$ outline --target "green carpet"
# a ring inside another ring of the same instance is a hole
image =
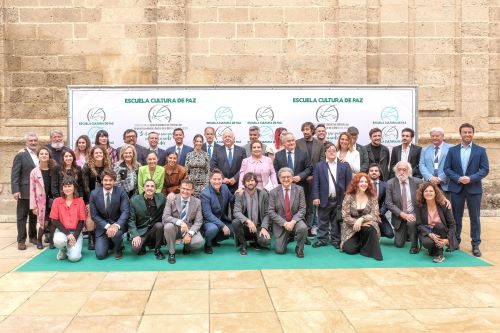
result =
[[[232,240],[227,240],[221,243],[222,247],[214,248],[214,254],[208,255],[200,251],[194,251],[188,256],[182,255],[182,245],[177,246],[176,264],[169,264],[166,259],[162,261],[156,260],[152,250],[143,256],[134,255],[127,244],[122,260],[115,260],[112,253],[104,260],[97,260],[93,251],[89,251],[84,247],[81,261],[73,263],[66,260],[60,261],[56,260],[57,250],[46,249],[16,270],[20,272],[58,271],[69,272],[75,272],[90,271],[94,272],[111,271],[178,271],[201,270],[249,270],[272,269],[324,269],[347,268],[392,268],[490,266],[492,265],[462,251],[456,251],[452,253],[445,253],[446,260],[439,264],[433,263],[425,250],[416,255],[410,255],[407,248],[399,249],[392,246],[392,240],[382,239],[381,244],[384,261],[378,261],[358,255],[348,255],[337,250],[331,246],[316,248],[305,246],[305,259],[296,258],[294,251],[295,243],[289,244],[288,253],[284,255],[278,255],[270,250],[256,250],[249,248],[248,256],[240,256],[238,251],[234,246]],[[168,251],[163,248],[164,255]]]

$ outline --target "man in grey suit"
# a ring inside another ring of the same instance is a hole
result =
[[[26,147],[15,156],[12,167],[11,176],[11,190],[14,198],[17,202],[16,214],[17,216],[17,229],[18,233],[17,237],[18,247],[19,250],[25,250],[27,234],[26,225],[27,219],[29,224],[28,235],[30,243],[37,245],[37,229],[36,231],[37,218],[29,208],[30,188],[30,173],[38,164],[37,150],[38,144],[38,138],[36,133],[31,132],[25,135]]]
[[[359,153],[360,157],[360,172],[362,172],[367,173],[369,168],[369,160],[367,151],[365,147],[357,143],[358,138],[359,134],[359,130],[356,127],[352,126],[347,129],[347,133],[350,134],[353,141],[353,145],[355,145],[356,149]]]
[[[270,220],[273,224],[273,232],[275,239],[275,251],[279,254],[285,254],[287,251],[287,245],[290,232],[295,232],[297,239],[297,245],[295,248],[296,257],[300,258],[304,258],[304,246],[307,235],[307,226],[304,220],[306,209],[305,196],[302,187],[292,183],[293,174],[293,170],[287,167],[279,169],[278,176],[282,184],[270,191],[269,200],[269,210],[268,214]]]
[[[386,193],[385,206],[391,211],[392,215],[391,221],[394,228],[395,237],[394,238],[394,243],[396,247],[404,247],[407,237],[411,243],[410,253],[415,254],[419,252],[417,236],[416,218],[415,214],[416,204],[416,191],[418,186],[422,183],[422,179],[410,176],[412,173],[412,168],[410,163],[406,161],[400,161],[395,165],[394,170],[396,177],[389,180],[386,185]]]
[[[173,201],[169,200],[166,204],[162,219],[164,226],[164,233],[169,249],[169,255],[168,262],[173,265],[176,261],[175,254],[175,245],[176,239],[181,239],[184,245],[183,250],[183,255],[187,255],[193,250],[199,249],[203,247],[205,241],[200,231],[203,221],[201,203],[199,199],[192,196],[194,185],[192,181],[185,179],[180,183],[180,194],[176,194]]]
[[[251,146],[254,142],[259,141],[260,135],[260,128],[257,126],[252,126],[250,127],[249,128],[249,143],[248,143],[242,147],[245,149],[246,156],[248,157],[252,156],[251,151]],[[262,149],[263,155],[266,151],[266,145],[262,143]]]
[[[235,193],[235,201],[233,214],[234,218],[232,222],[237,243],[240,245],[240,255],[247,255],[246,240],[248,239],[253,240],[256,245],[267,248],[271,245],[271,237],[269,233],[269,220],[268,215],[269,197],[266,191],[256,187],[257,183],[257,177],[253,172],[247,172],[243,178],[243,184],[245,189],[241,194]]]

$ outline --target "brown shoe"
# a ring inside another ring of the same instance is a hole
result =
[[[37,238],[30,238],[29,242],[34,245],[37,245],[38,241],[37,242]]]
[[[18,245],[18,250],[26,250],[26,244],[23,242],[19,242]]]

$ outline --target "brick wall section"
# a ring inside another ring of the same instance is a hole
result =
[[[500,0],[155,0],[4,0],[0,20],[0,122],[1,163],[10,166],[13,155],[22,145],[20,139],[26,130],[37,130],[45,141],[49,129],[54,127],[65,128],[67,111],[67,85],[74,84],[244,84],[370,84],[419,85],[419,132],[425,145],[430,126],[441,125],[456,140],[456,125],[466,120],[476,124],[478,141],[489,147],[492,171],[488,179],[488,187],[498,183],[500,150],[497,144],[500,134]],[[0,169],[0,208],[11,204],[9,186],[10,168]],[[490,195],[488,206],[499,206],[500,200]]]

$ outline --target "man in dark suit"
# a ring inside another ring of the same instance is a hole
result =
[[[241,166],[243,159],[247,157],[244,149],[241,147],[234,144],[235,140],[234,133],[230,130],[225,130],[223,133],[223,141],[224,145],[215,149],[214,153],[210,162],[210,170],[219,169],[223,174],[223,184],[227,185],[232,194],[237,190],[239,182],[239,175]]]
[[[328,245],[328,234],[330,234],[331,241],[333,246],[338,249],[340,248],[340,221],[337,217],[338,210],[341,208],[345,192],[352,179],[352,173],[348,164],[339,161],[336,156],[337,152],[334,143],[328,143],[325,145],[326,155],[326,160],[318,162],[314,169],[312,193],[313,204],[318,207],[318,239],[313,245],[314,248]]]
[[[90,214],[96,225],[95,236],[96,234],[95,248],[95,252],[97,259],[102,259],[106,258],[110,245],[113,246],[116,261],[121,259],[123,255],[122,237],[126,229],[129,213],[129,201],[127,193],[120,187],[115,186],[116,176],[113,170],[105,169],[101,174],[101,179],[102,187],[97,187],[91,192],[89,200]]]
[[[240,194],[235,194],[235,201],[232,224],[235,232],[235,237],[240,247],[240,255],[247,255],[246,239],[252,240],[256,245],[267,248],[271,245],[271,237],[269,231],[269,223],[268,212],[269,198],[266,191],[256,187],[257,183],[257,178],[255,174],[251,172],[247,172],[243,178],[244,191]]]
[[[204,133],[205,141],[206,141],[202,146],[202,150],[208,153],[208,154],[211,159],[216,148],[221,146],[215,142],[215,130],[214,128],[209,126],[204,129]]]
[[[137,132],[133,129],[126,129],[123,134],[123,141],[125,144],[129,144],[134,146],[136,150],[137,156],[138,160],[144,153],[145,155],[144,151],[148,151],[148,149],[138,144],[137,143],[138,136]],[[118,154],[120,154],[121,148],[122,147],[117,147]]]
[[[382,144],[382,131],[378,128],[372,128],[369,133],[371,143],[365,146],[368,154],[369,164],[375,163],[379,164],[381,171],[381,176],[382,180],[387,181],[389,180],[389,175],[390,155],[389,150],[386,146]]]
[[[364,172],[367,173],[368,171],[369,163],[370,165],[367,151],[365,147],[357,143],[358,138],[359,134],[359,130],[356,127],[352,126],[347,129],[347,133],[350,134],[354,145],[356,146],[356,150],[359,152],[360,158],[360,172]]]
[[[38,138],[36,133],[30,132],[25,135],[26,147],[14,157],[11,173],[11,191],[17,203],[16,214],[18,236],[17,234],[18,250],[26,250],[26,245],[25,243],[28,235],[30,243],[37,245],[37,229],[36,231],[37,218],[30,209],[29,199],[30,197],[30,173],[38,164],[37,150],[38,144]],[[27,236],[26,224],[27,220],[29,225]]]
[[[233,232],[229,209],[231,203],[234,202],[234,196],[228,189],[227,185],[223,184],[223,173],[218,169],[213,169],[211,173],[209,185],[206,186],[200,194],[200,198],[201,202],[204,221],[203,228],[205,235],[206,242],[204,248],[204,252],[208,254],[212,254],[213,250],[212,246],[218,246],[217,242],[228,238]]]
[[[467,202],[470,220],[470,229],[472,249],[474,256],[481,257],[481,252],[479,248],[481,241],[480,235],[481,231],[480,220],[480,209],[482,194],[482,179],[488,175],[489,171],[489,163],[485,148],[472,143],[474,132],[474,128],[470,123],[465,123],[460,126],[459,132],[463,142],[450,148],[447,155],[444,166],[444,170],[450,181],[447,189],[451,192],[452,209],[456,225],[456,237],[460,244],[461,237],[462,222],[465,202]]]
[[[415,133],[413,129],[409,128],[404,128],[401,133],[402,144],[397,146],[393,147],[391,154],[390,163],[390,178],[396,177],[393,169],[396,163],[402,160],[407,161],[411,164],[413,171],[413,177],[423,178],[419,170],[419,165],[422,148],[419,146],[412,143],[413,138]]]
[[[158,158],[158,165],[163,166],[166,164],[166,155],[167,157],[166,151],[158,147],[159,141],[159,134],[156,132],[150,132],[148,135],[149,148],[141,150],[140,155],[138,152],[138,159],[137,157],[138,162],[142,165],[147,165],[147,155],[151,152],[155,152]]]
[[[379,226],[381,234],[381,236],[391,239],[394,237],[394,232],[392,226],[385,215],[388,209],[385,204],[386,192],[386,182],[380,180],[380,166],[375,163],[368,166],[368,174],[374,186],[377,193],[381,222]]]
[[[307,226],[304,220],[306,211],[305,195],[302,187],[298,186],[293,183],[293,170],[285,166],[278,171],[278,177],[281,184],[271,191],[269,197],[269,209],[268,213],[270,222],[273,223],[272,229],[275,240],[275,252],[279,254],[286,254],[289,236],[290,232],[295,232],[297,239],[297,244],[295,248],[295,253],[298,258],[304,258],[304,245],[307,238]]]
[[[200,230],[202,226],[203,222],[201,203],[199,199],[192,196],[194,189],[194,185],[192,181],[185,179],[180,183],[180,193],[175,195],[174,200],[169,200],[165,208],[163,216],[164,232],[166,241],[169,248],[169,257],[168,262],[172,264],[176,263],[175,252],[175,247],[176,239],[181,239],[183,244],[183,254],[186,255],[190,254],[191,250],[196,250],[202,248],[205,242]]]
[[[162,215],[165,207],[166,199],[161,193],[156,193],[156,187],[155,183],[151,178],[145,181],[143,194],[134,195],[130,200],[130,212],[128,220],[128,228],[131,239],[132,251],[140,256],[146,254],[146,246],[150,247],[154,246],[154,252],[156,259],[161,260],[165,258],[163,254],[160,250],[163,238],[163,232]]]
[[[189,152],[193,151],[193,147],[186,145],[185,146],[183,142],[184,138],[184,132],[182,128],[175,128],[173,131],[173,137],[175,142],[175,146],[174,146],[167,148],[166,153],[167,157],[171,152],[176,152],[178,157],[178,164],[184,166],[185,164],[186,157]]]
[[[306,122],[301,125],[301,131],[303,135],[303,138],[297,140],[296,143],[297,148],[308,153],[311,166],[314,167],[319,162],[325,160],[325,149],[324,144],[314,137],[315,131],[315,125],[311,122]],[[312,202],[312,173],[306,178],[307,182],[307,186],[304,187],[304,191],[306,199],[306,222],[308,226],[308,237],[314,237],[311,232],[312,225],[315,215],[315,207]]]
[[[260,128],[257,126],[252,126],[250,127],[249,128],[249,143],[248,143],[242,147],[245,149],[246,156],[249,157],[251,156],[251,145],[255,142],[259,141],[260,137]],[[261,144],[262,148],[262,152],[264,155],[267,150],[266,149],[266,145],[262,143]]]
[[[410,253],[415,254],[419,252],[417,236],[416,219],[415,213],[416,205],[416,192],[417,188],[423,181],[419,178],[411,177],[412,171],[411,165],[405,161],[400,161],[394,166],[396,177],[389,180],[386,186],[386,195],[385,204],[392,214],[391,221],[394,227],[395,234],[394,243],[396,247],[404,247],[406,240],[409,239],[411,243]]]

